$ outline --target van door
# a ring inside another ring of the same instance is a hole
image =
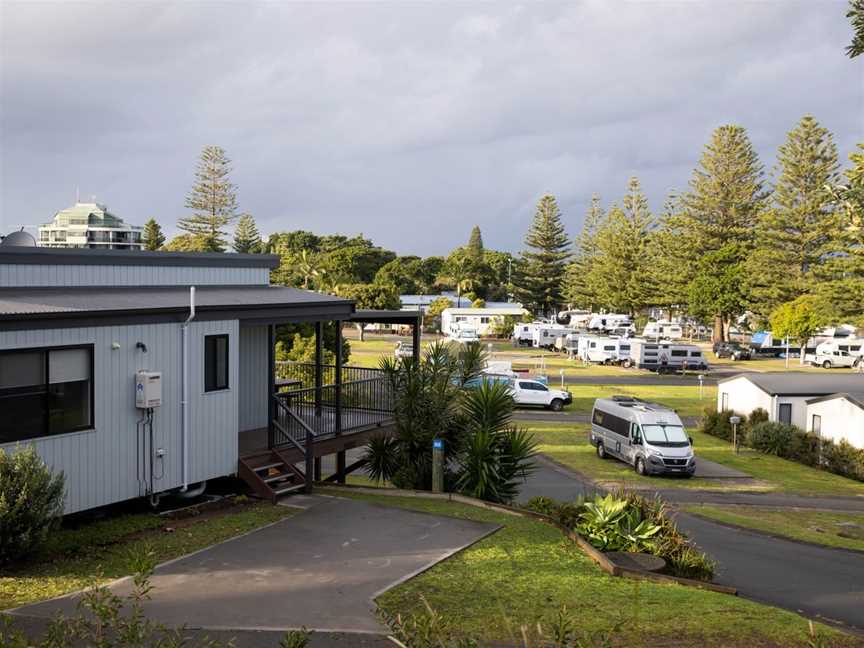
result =
[[[641,428],[638,423],[631,422],[630,427],[629,441],[626,445],[622,445],[622,452],[624,455],[627,463],[634,465],[640,446],[637,442],[641,441]]]

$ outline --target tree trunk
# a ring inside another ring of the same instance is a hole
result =
[[[722,316],[716,315],[714,319],[712,339],[712,342],[716,342],[725,341],[724,336],[724,331],[723,320]]]
[[[364,343],[365,339],[364,335],[365,333],[365,328],[363,323],[356,323],[357,331],[358,329],[359,341]]]

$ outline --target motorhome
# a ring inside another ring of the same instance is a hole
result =
[[[531,323],[519,323],[514,325],[512,337],[514,346],[531,346],[533,343],[533,338],[534,328],[540,323],[535,322]]]
[[[691,478],[695,472],[695,460],[692,443],[681,420],[672,408],[627,396],[614,396],[610,398],[595,399],[589,441],[595,448],[599,458],[614,457],[632,466],[639,475],[676,474]]]
[[[701,349],[697,346],[692,344],[647,340],[640,338],[630,339],[630,359],[632,364],[638,367],[660,372],[677,371],[687,369],[704,370],[709,367]]]
[[[556,339],[572,332],[572,328],[557,324],[539,324],[534,327],[533,332],[532,347],[537,348],[554,349]]]
[[[816,354],[829,354],[836,351],[845,352],[854,356],[864,356],[864,338],[852,337],[846,338],[837,338],[820,343],[816,347]]]
[[[587,329],[593,331],[611,331],[617,328],[623,328],[633,330],[633,325],[630,316],[622,314],[604,314],[600,315],[593,315],[587,324]]]
[[[661,320],[647,323],[643,330],[642,337],[649,339],[653,338],[669,340],[683,339],[683,329],[680,324],[674,323],[669,321]]]
[[[585,328],[594,315],[590,311],[584,310],[569,310],[559,312],[556,317],[556,321],[561,324],[569,326],[572,328]]]
[[[470,325],[463,322],[453,322],[447,330],[447,336],[449,341],[455,342],[460,344],[464,344],[472,342],[479,342],[480,340],[477,329]]]

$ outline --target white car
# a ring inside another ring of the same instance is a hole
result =
[[[541,382],[522,378],[512,380],[510,384],[510,390],[517,406],[534,406],[547,408],[556,411],[562,410],[565,405],[572,402],[572,395],[566,391],[551,389]]]

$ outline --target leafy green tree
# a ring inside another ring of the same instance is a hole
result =
[[[356,283],[363,283],[372,282],[378,270],[385,265],[396,258],[395,253],[373,245],[360,245],[354,244],[319,253],[322,268],[331,276],[341,276],[345,282]]]
[[[425,321],[428,328],[441,332],[441,315],[443,311],[453,306],[449,298],[445,297],[439,297],[430,304],[425,314]]]
[[[337,293],[340,297],[351,299],[355,301],[355,305],[358,310],[398,310],[401,306],[398,293],[395,286],[391,285],[372,283],[374,284],[349,284],[340,286]],[[360,341],[364,341],[364,325],[358,322],[357,327]]]
[[[821,329],[830,323],[831,317],[831,307],[823,298],[813,295],[803,295],[795,299],[780,305],[770,314],[770,322],[772,335],[777,338],[789,338],[797,342],[801,347],[801,363],[803,360],[807,341]]]
[[[520,284],[515,292],[521,301],[534,309],[548,314],[556,310],[563,300],[563,285],[569,258],[571,254],[571,245],[561,219],[561,214],[554,196],[547,194],[539,200],[534,216],[525,239],[525,247],[518,265]]]
[[[763,183],[763,168],[744,129],[733,125],[724,125],[715,130],[690,181],[690,190],[681,197],[681,212],[678,218],[678,242],[688,253],[682,268],[682,280],[689,282],[701,271],[703,283],[706,278],[702,261],[709,253],[723,251],[715,257],[716,261],[733,267],[718,267],[714,269],[719,278],[734,275],[752,247],[753,233],[767,196]],[[718,311],[714,316],[714,339],[724,339],[729,322],[723,322],[723,313]],[[737,258],[731,256],[731,251],[740,254]],[[713,300],[698,300],[704,305]]]
[[[637,178],[633,177],[629,181],[627,194],[622,201],[622,208],[613,206],[596,235],[597,252],[589,271],[589,285],[595,286],[598,303],[608,309],[633,315],[649,303],[650,289],[648,282],[650,264],[647,253],[648,241],[652,224],[652,216]]]
[[[250,214],[244,214],[240,216],[235,230],[233,244],[233,249],[238,253],[256,254],[261,252],[263,247],[262,241],[254,219]]]
[[[752,285],[752,310],[764,319],[781,303],[786,302],[803,293],[812,291],[825,278],[824,262],[841,250],[842,219],[831,201],[830,188],[837,182],[838,155],[830,132],[808,115],[788,134],[786,142],[779,148],[772,208],[763,210],[758,225],[754,251],[748,260],[749,277]]]
[[[399,294],[423,294],[434,281],[434,277],[424,277],[424,266],[422,260],[415,256],[403,256],[396,258],[379,268],[375,275],[374,282],[378,284],[391,285],[395,287]]]
[[[223,252],[226,246],[224,229],[237,218],[236,186],[229,181],[230,161],[222,148],[217,146],[206,146],[202,152],[195,172],[195,182],[186,200],[186,207],[194,212],[191,216],[181,218],[178,222],[179,229],[203,240],[207,251]]]
[[[484,247],[480,227],[476,225],[472,229],[467,247],[468,253],[476,263],[481,264],[484,260]]]
[[[142,239],[144,245],[144,249],[150,251],[157,251],[165,244],[166,238],[163,233],[161,227],[155,219],[151,218],[144,225]]]
[[[212,251],[208,246],[208,240],[203,236],[188,234],[182,234],[173,238],[162,248],[164,251],[179,252],[203,252]]]
[[[459,247],[448,255],[437,279],[438,283],[451,287],[457,291],[457,304],[461,305],[462,297],[479,290],[485,295],[484,266],[474,258],[466,247]]]
[[[826,263],[829,277],[817,287],[817,292],[832,304],[838,317],[851,319],[864,328],[864,143],[859,143],[856,151],[849,155],[852,166],[846,169],[844,183],[831,188],[832,199],[838,210],[841,220],[839,231],[841,239],[841,252],[828,259]]]
[[[744,256],[740,248],[742,244],[728,243],[719,249],[706,254],[699,260],[698,269],[689,289],[689,313],[700,320],[706,321],[716,317],[722,324],[722,328],[719,332],[718,339],[728,339],[728,324],[746,311],[749,301],[749,295],[747,291],[746,268],[742,260]]]
[[[594,311],[598,306],[598,291],[594,281],[597,275],[591,271],[598,256],[597,235],[605,220],[605,214],[598,195],[594,194],[591,199],[591,203],[583,221],[583,226],[575,242],[575,251],[573,260],[568,267],[565,279],[564,298],[574,307],[583,308]]]
[[[485,249],[483,254],[484,272],[484,279],[487,283],[485,290],[486,299],[492,301],[508,301],[512,290],[511,275],[512,271],[513,257],[511,253],[488,249]]]
[[[320,263],[318,256],[303,249],[298,253],[293,252],[287,247],[276,248],[276,252],[280,257],[280,263],[279,267],[271,271],[270,279],[272,284],[301,287],[308,290],[320,290],[326,273]]]
[[[266,253],[279,253],[298,254],[305,250],[308,252],[318,252],[320,248],[320,237],[311,232],[300,230],[295,231],[270,234],[268,238],[265,248]]]
[[[847,54],[851,59],[864,53],[864,0],[850,0],[848,9],[846,15],[850,20],[853,31],[853,38],[851,43],[846,49]]]

